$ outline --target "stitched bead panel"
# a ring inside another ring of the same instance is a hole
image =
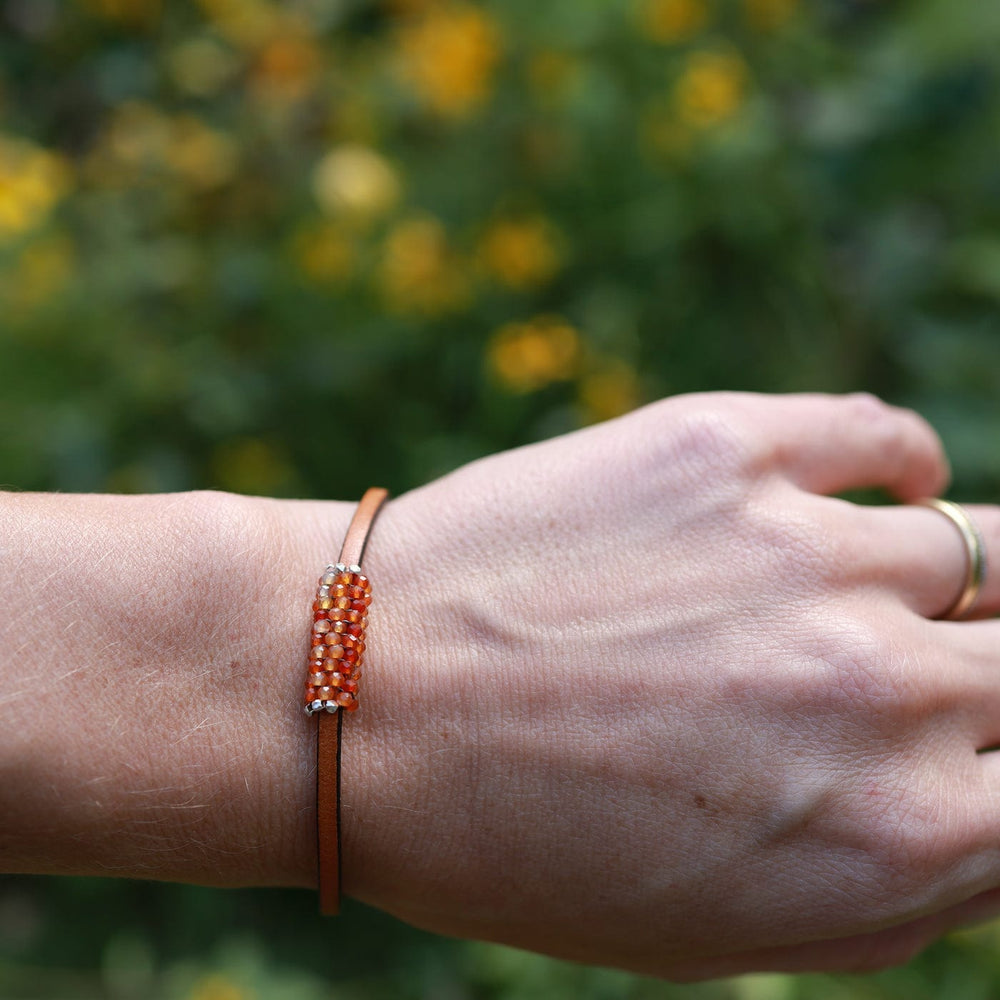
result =
[[[310,716],[319,711],[335,712],[341,709],[351,712],[357,710],[368,608],[371,603],[371,582],[361,573],[360,566],[329,565],[320,580],[313,606],[313,619],[305,691],[305,711]]]

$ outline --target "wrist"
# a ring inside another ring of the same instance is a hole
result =
[[[359,710],[344,716],[341,738],[341,851],[344,894],[382,904],[381,875],[407,851],[400,839],[398,817],[410,788],[427,766],[419,757],[412,709],[413,687],[419,681],[419,666],[410,659],[429,630],[420,619],[422,577],[406,556],[407,528],[400,526],[400,500],[388,499],[370,534],[362,565],[373,586],[373,602],[368,613],[364,674]],[[282,883],[316,888],[316,795],[315,776],[317,719],[305,716],[302,705],[312,592],[323,567],[336,559],[357,502],[268,501],[277,525],[283,580],[289,580],[287,618],[295,623],[287,638],[294,695],[292,702],[294,717],[281,723],[298,748],[290,746],[285,766],[271,769],[279,777],[273,792],[274,839]]]

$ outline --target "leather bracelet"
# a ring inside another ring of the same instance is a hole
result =
[[[339,913],[341,880],[340,757],[343,714],[357,710],[368,606],[371,602],[371,583],[361,572],[361,561],[371,527],[389,492],[382,488],[372,487],[365,492],[355,511],[344,540],[338,563],[327,567],[321,578],[313,608],[313,621],[304,711],[309,715],[319,714],[317,733],[317,848],[320,912],[325,916]]]

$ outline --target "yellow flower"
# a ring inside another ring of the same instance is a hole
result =
[[[621,359],[604,359],[599,369],[588,374],[581,380],[579,388],[579,400],[583,411],[585,423],[594,423],[619,416],[636,408],[641,401],[641,389],[637,373],[631,365]]]
[[[773,30],[784,24],[795,12],[797,5],[797,0],[744,0],[744,7],[746,16],[751,25],[760,30]]]
[[[572,378],[577,369],[582,350],[580,333],[562,317],[551,315],[541,315],[524,322],[512,322],[501,327],[493,336],[488,347],[488,365],[496,377],[511,391],[522,393],[535,391],[554,381]]]
[[[485,10],[463,2],[455,2],[442,5],[430,5],[424,14],[400,25],[398,51],[402,76],[423,102],[435,112],[457,118],[466,115],[484,102],[490,94],[495,69],[500,57],[500,26]]]
[[[195,189],[208,190],[221,186],[232,178],[237,169],[237,153],[235,143],[224,134],[211,128],[193,115],[182,115],[172,120],[164,155],[165,163]]]
[[[39,226],[70,186],[70,166],[64,158],[25,141],[0,135],[0,240],[21,235]]]
[[[551,279],[560,266],[556,235],[552,226],[542,217],[498,220],[487,231],[480,245],[480,260],[485,269],[503,284],[515,290],[527,290],[543,285]]]
[[[358,144],[344,144],[329,152],[317,165],[313,173],[313,190],[319,204],[328,214],[349,216],[358,221],[366,221],[385,214],[397,203],[401,192],[401,184],[397,173],[385,158],[369,147]]]
[[[747,74],[746,63],[736,53],[700,51],[691,55],[675,87],[674,100],[677,113],[682,122],[701,128],[711,127],[733,116],[744,100]]]
[[[410,312],[431,316],[446,313],[464,305],[470,296],[468,280],[453,251],[449,248],[445,231],[439,220],[430,216],[414,216],[399,223],[387,236],[380,265],[378,281],[389,306],[397,311]]]
[[[635,11],[640,31],[652,41],[664,44],[676,43],[689,39],[702,29],[708,20],[709,12],[706,0],[640,0],[636,5]]]
[[[318,284],[343,283],[352,276],[356,264],[353,246],[341,229],[332,223],[325,223],[320,226],[304,230],[297,234],[293,243],[293,256],[299,268],[305,276]]]
[[[144,173],[168,172],[195,190],[209,190],[219,187],[233,178],[238,167],[237,146],[229,136],[211,127],[194,115],[184,114],[172,118],[151,105],[131,100],[119,106],[111,116],[105,133],[89,155],[86,166],[87,177],[97,184],[124,185],[133,183]]]

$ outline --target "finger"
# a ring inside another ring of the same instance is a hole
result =
[[[941,442],[933,428],[915,412],[895,407],[865,393],[846,396],[803,394],[771,397],[748,418],[764,428],[772,462],[802,489],[821,494],[833,494],[856,488],[881,487],[904,501],[941,494],[951,475]]]
[[[726,976],[752,972],[871,972],[904,964],[944,934],[955,929],[990,920],[1000,915],[1000,889],[992,889],[932,915],[925,916],[894,927],[851,937],[763,949],[716,958],[696,960],[671,972],[672,979],[693,981],[710,977]]]
[[[848,520],[843,529],[851,535],[852,566],[843,568],[847,577],[897,592],[911,609],[928,618],[943,618],[955,605],[965,586],[969,571],[969,555],[961,534],[955,524],[940,511],[920,506],[892,507],[870,507],[845,504],[839,512]],[[1000,614],[1000,507],[988,505],[969,505],[964,508],[980,531],[987,554],[985,579],[969,617],[982,618]]]
[[[964,661],[968,672],[981,672],[987,687],[979,696],[976,708],[979,720],[976,736],[978,750],[989,752],[980,753],[981,765],[990,769],[990,774],[984,786],[995,799],[996,810],[1000,813],[1000,753],[994,752],[1000,745],[1000,710],[993,702],[993,696],[988,689],[990,684],[1000,692],[1000,620],[969,622],[933,622],[928,625],[953,652],[955,659]]]
[[[936,707],[952,715],[956,710],[962,717],[961,726],[979,751],[1000,746],[1000,620],[971,622],[934,621],[924,623],[928,639],[923,644],[921,659],[931,673]],[[984,788],[1000,813],[1000,755],[994,754],[991,766],[998,772],[985,782]]]

